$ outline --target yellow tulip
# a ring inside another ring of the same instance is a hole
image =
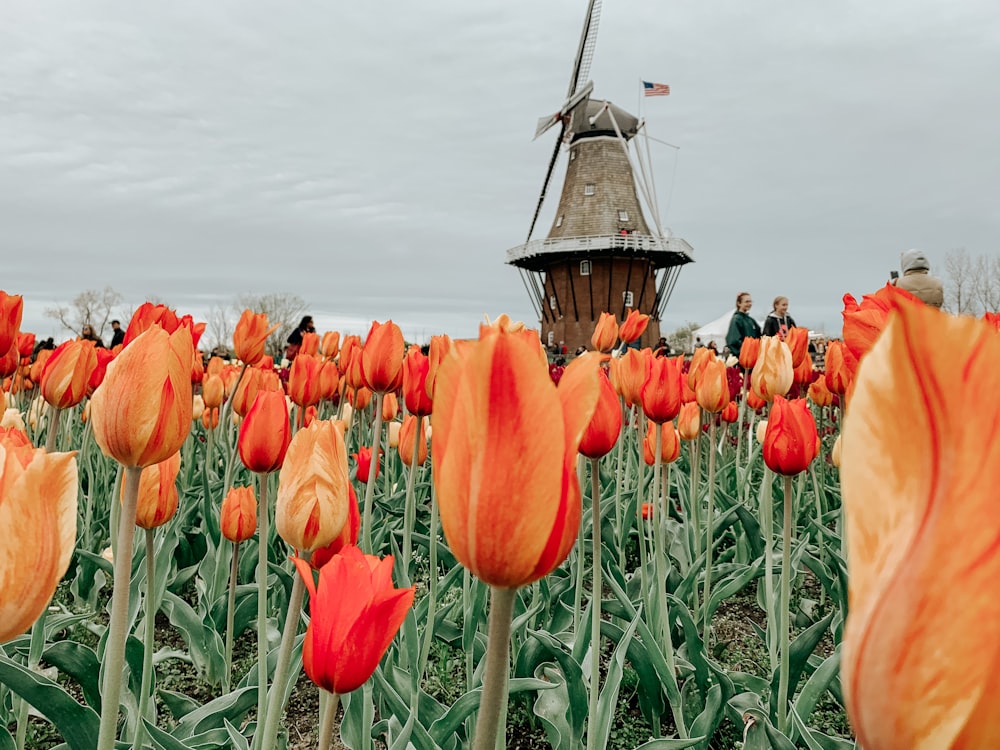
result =
[[[751,375],[751,388],[760,397],[768,403],[772,401],[775,395],[785,396],[793,383],[794,375],[791,352],[788,346],[777,337],[765,336],[761,338],[759,355]]]

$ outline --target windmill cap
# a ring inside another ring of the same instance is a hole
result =
[[[912,249],[902,253],[900,264],[902,272],[921,269],[926,270],[930,270],[930,265],[924,253],[916,249]]]

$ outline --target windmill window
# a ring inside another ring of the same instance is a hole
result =
[[[575,160],[576,156],[576,154],[575,150],[571,150],[570,153],[570,161],[571,161]]]
[[[557,303],[556,296],[554,295],[550,295],[549,300],[550,309],[555,310],[557,309]]]
[[[587,276],[591,275],[591,260],[582,260],[580,263],[580,276]]]
[[[624,306],[629,307],[633,307],[634,303],[633,298],[633,291],[624,291],[623,294],[623,298]]]
[[[556,226],[557,228],[562,226],[563,220],[563,215],[561,215],[557,217]]]
[[[584,195],[589,196],[593,196],[595,193],[595,184],[591,183],[586,183],[584,189]]]
[[[629,217],[628,216],[628,212],[625,210],[619,210],[618,214],[620,222],[621,221],[628,221]]]

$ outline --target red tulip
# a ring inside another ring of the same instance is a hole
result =
[[[377,478],[379,473],[379,460],[374,461],[374,472],[372,469],[372,451],[370,447],[361,446],[352,456],[356,462],[357,470],[356,475],[358,480],[366,484],[371,479]]]
[[[427,387],[427,382],[430,371],[430,358],[423,354],[418,347],[412,346],[408,352],[404,361],[402,384],[405,402],[408,412],[420,416],[426,416],[432,413],[433,407],[433,402]]]
[[[8,295],[5,291],[0,291],[0,355],[7,352],[16,345],[23,313],[23,298],[19,295]]]
[[[619,399],[610,382],[606,372],[602,370],[600,395],[596,408],[580,442],[579,451],[582,455],[592,459],[600,458],[610,452],[617,442],[621,431],[622,421],[622,412]]]
[[[818,453],[819,440],[815,420],[804,398],[790,401],[779,395],[774,397],[769,416],[762,446],[764,462],[774,472],[785,475],[794,475],[806,469]]]
[[[257,502],[252,486],[232,487],[221,504],[220,517],[220,527],[222,535],[231,542],[238,543],[245,541],[253,537],[256,532],[257,522]]]
[[[262,473],[275,471],[283,465],[291,439],[291,429],[285,397],[281,391],[259,391],[251,407],[240,425],[238,443],[240,457],[246,467],[253,472]]]
[[[398,326],[390,320],[383,324],[374,321],[366,339],[361,354],[361,372],[364,384],[374,392],[389,392],[398,390],[402,383],[403,357],[406,350],[402,334]]]
[[[669,357],[652,358],[650,350],[643,350],[642,356],[647,360],[647,374],[640,393],[641,403],[644,412],[651,421],[661,424],[674,419],[681,409],[681,375],[675,360]]]

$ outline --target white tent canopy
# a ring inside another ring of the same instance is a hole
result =
[[[730,309],[718,318],[693,331],[694,346],[707,346],[711,342],[715,342],[717,350],[721,353],[726,345],[726,339],[731,319],[736,309]],[[809,339],[821,338],[824,334],[809,330]],[[762,329],[764,320],[757,320]]]

